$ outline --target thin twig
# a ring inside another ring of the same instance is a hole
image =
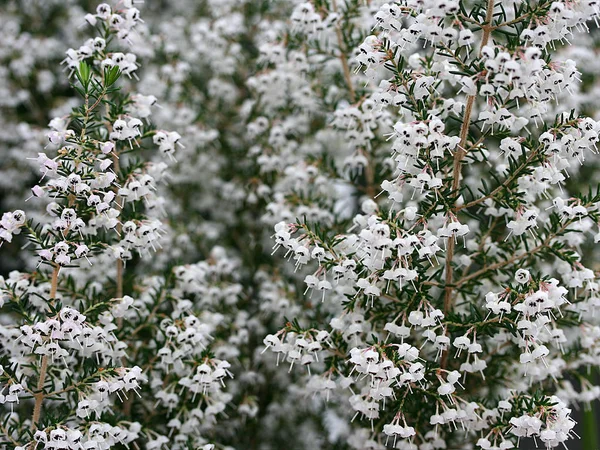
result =
[[[483,268],[463,278],[456,283],[456,287],[460,287],[469,281],[478,277],[490,271],[501,269],[509,265],[533,254],[549,245],[551,241],[566,229],[573,221],[573,220],[566,222],[561,228],[554,233],[549,235],[541,244],[530,250],[514,256],[508,259]]]
[[[507,187],[519,176],[521,171],[528,167],[531,162],[537,155],[537,151],[532,151],[525,161],[500,185],[488,194],[482,197],[462,205],[456,208],[458,210],[469,208],[477,205],[493,197]]]

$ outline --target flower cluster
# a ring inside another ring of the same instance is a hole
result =
[[[272,210],[288,212],[276,219],[273,249],[293,261],[293,272],[301,272],[309,299],[318,289],[322,306],[318,314],[307,308],[297,322],[287,323],[280,333],[302,334],[315,329],[326,333],[331,344],[323,350],[330,353],[321,378],[342,387],[335,402],[351,404],[355,415],[343,414],[350,423],[370,422],[363,446],[375,447],[380,438],[398,448],[434,448],[466,442],[455,430],[462,429],[479,448],[513,448],[521,436],[539,436],[546,448],[556,448],[572,436],[573,423],[564,402],[595,395],[588,382],[582,384],[580,395],[572,384],[559,385],[558,380],[584,366],[598,365],[575,351],[594,319],[583,317],[596,303],[596,277],[581,246],[594,237],[599,194],[579,195],[573,177],[595,162],[598,122],[561,107],[578,89],[582,76],[574,59],[553,60],[554,46],[598,15],[588,3],[538,2],[533,6],[517,1],[511,13],[492,0],[467,10],[456,2],[407,2],[370,5],[371,20],[360,20],[370,8],[352,7],[338,11],[334,1],[321,12],[302,5],[292,13],[291,35],[302,25],[301,38],[309,56],[295,65],[296,72],[325,85],[332,70],[338,73],[336,89],[310,90],[321,101],[318,113],[326,117],[323,128],[307,136],[290,157],[274,138],[276,111],[286,115],[294,99],[270,99],[268,90],[257,90],[267,119],[257,118],[248,129],[261,147],[258,163],[268,172],[273,192]],[[348,22],[371,33],[360,43],[342,33],[325,43],[326,26],[317,35],[305,31],[314,16],[340,15],[335,24]],[[260,77],[281,77],[281,67],[289,67],[295,41],[274,43],[268,57],[270,72]],[[303,165],[309,165],[320,185],[337,187],[323,194],[286,182]],[[313,204],[331,213],[331,219],[288,213]],[[279,354],[284,346],[268,337],[264,345]],[[545,422],[533,423],[553,407],[558,414]],[[489,409],[487,400],[500,396],[502,408]],[[322,63],[332,53],[338,61],[335,69]],[[543,386],[543,395],[533,395],[534,385]],[[264,154],[287,155],[276,162]],[[350,437],[362,434],[345,430]]]
[[[156,450],[229,450],[235,448],[288,449],[423,450],[450,448],[513,449],[530,440],[546,449],[567,446],[579,433],[570,408],[598,401],[600,390],[593,375],[600,362],[600,331],[595,314],[600,302],[593,244],[600,241],[599,157],[597,33],[591,31],[600,13],[596,1],[270,0],[185,0],[159,3],[128,0],[97,4],[86,15],[79,0],[8,2],[0,6],[0,202],[0,447],[10,450],[145,448]]]

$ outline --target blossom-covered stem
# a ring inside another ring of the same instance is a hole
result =
[[[116,290],[115,294],[116,298],[123,298],[123,286],[124,266],[122,258],[116,258]],[[123,407],[123,411],[126,416],[130,415],[133,397],[131,396],[125,400]],[[113,166],[116,174],[120,175],[120,171],[119,158],[116,151],[113,157]],[[116,227],[117,234],[121,235],[122,231],[122,223],[120,220]],[[123,325],[123,317],[119,317],[117,320],[118,329],[122,329]],[[121,198],[117,195],[116,199],[117,203],[122,202]],[[122,360],[124,366],[126,360],[123,355]],[[109,122],[108,126],[112,128]]]
[[[116,263],[116,292],[115,294],[116,298],[123,298],[123,272],[124,270],[123,261],[121,258],[117,258]],[[121,172],[120,166],[120,162],[117,150],[115,149],[113,156],[113,164],[114,172],[119,176]],[[122,232],[122,223],[123,222],[119,221],[116,227],[116,231],[120,236]],[[107,120],[106,126],[110,133],[112,130],[112,124]],[[116,189],[117,193],[116,200],[119,204],[122,200],[118,194],[118,189]],[[118,325],[119,323],[119,328],[122,324],[122,318],[119,318]]]
[[[454,156],[452,178],[452,192],[456,194],[459,190],[462,165],[462,161],[465,155],[465,148],[467,140],[473,108],[476,96],[468,96],[460,132],[460,141]],[[453,271],[452,262],[454,254],[455,243],[454,240],[449,240],[445,262],[445,280],[444,313],[448,313],[452,307],[453,279]],[[482,27],[483,33],[480,50],[487,45],[492,29],[493,13],[495,0],[488,0],[485,23]]]
[[[47,354],[44,354],[41,362],[36,394],[34,395],[35,401],[32,418],[31,429],[35,429],[39,420],[44,396],[43,389],[47,372],[48,358]],[[51,302],[55,297],[57,292],[58,282],[58,277],[60,269],[60,265],[55,265],[53,271],[51,281],[51,288],[49,297]]]

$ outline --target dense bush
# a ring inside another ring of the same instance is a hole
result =
[[[594,313],[600,302],[593,244],[600,241],[600,190],[596,173],[599,135],[595,30],[600,8],[596,1],[557,1],[289,0],[118,1],[114,5],[72,0],[50,1],[11,0],[0,6],[0,122],[2,214],[0,233],[0,447],[10,449],[282,449],[512,449],[528,444],[555,449],[578,437],[572,407],[589,407],[600,395],[595,376],[600,360],[600,325]]]

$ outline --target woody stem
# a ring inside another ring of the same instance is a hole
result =
[[[346,51],[344,43],[343,34],[338,23],[335,27],[339,50],[340,53],[339,58],[342,65],[343,72],[347,87],[350,94],[351,99],[351,103],[356,100],[356,96],[352,81],[351,74],[346,54]],[[333,12],[338,13],[337,1],[336,0],[332,0],[332,8]]]
[[[462,166],[462,161],[466,153],[465,149],[476,95],[468,95],[463,120],[459,135],[460,140],[456,151],[454,155],[451,188],[453,194],[458,194],[460,186],[460,182]],[[453,284],[453,268],[452,263],[455,247],[455,242],[451,237],[448,241],[445,264],[444,315],[452,309],[454,285]],[[487,45],[492,31],[493,12],[495,4],[495,0],[488,0],[486,13],[485,24],[482,26],[483,34],[479,52]],[[446,367],[448,351],[445,351],[441,360],[442,369]],[[455,210],[456,206],[452,208]]]
[[[48,355],[43,355],[41,363],[36,392],[34,395],[35,403],[32,418],[31,428],[32,430],[36,428],[40,417],[42,405],[44,397],[43,389],[47,372],[48,360]],[[49,298],[51,303],[56,296],[58,285],[58,277],[61,266],[55,265],[52,275],[51,282],[51,288]]]

